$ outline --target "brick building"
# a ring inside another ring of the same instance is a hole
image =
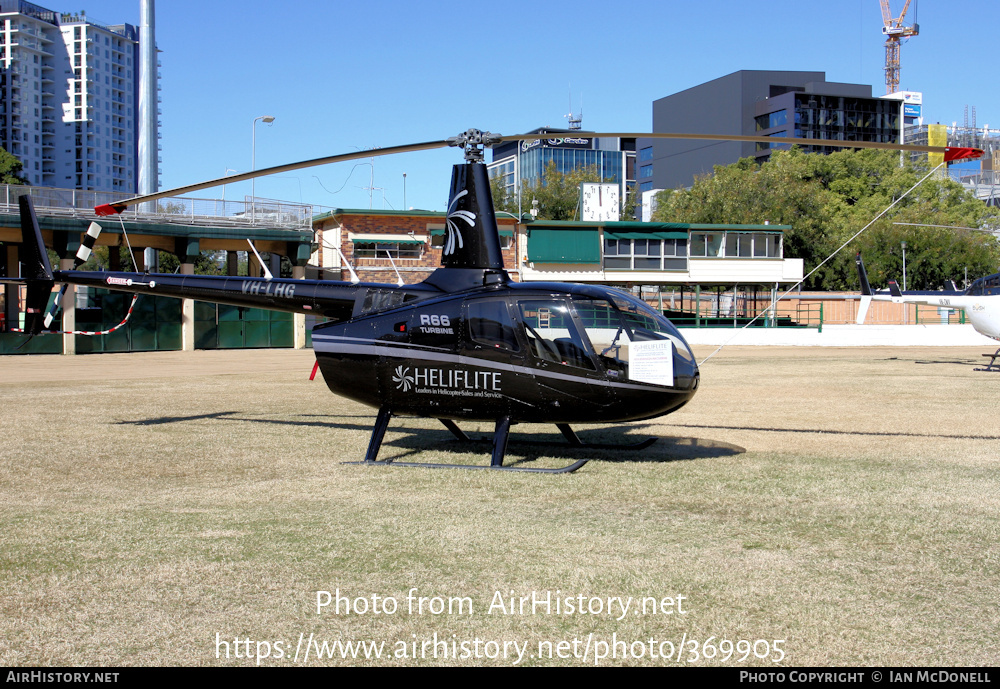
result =
[[[446,225],[446,213],[414,210],[404,211],[345,209],[335,209],[314,218],[313,224],[317,246],[316,253],[310,262],[318,267],[319,278],[333,280],[350,280],[350,272],[343,263],[338,249],[363,282],[397,283],[397,273],[407,285],[421,282],[440,266]],[[505,267],[514,279],[520,279],[515,248],[516,217],[502,213],[497,213]]]

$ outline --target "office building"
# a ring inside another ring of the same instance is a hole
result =
[[[541,180],[549,164],[553,162],[559,172],[565,174],[580,168],[595,167],[601,179],[620,184],[619,199],[625,199],[628,192],[635,184],[635,139],[596,138],[590,133],[577,129],[540,128],[527,133],[539,135],[536,140],[508,142],[493,149],[488,171],[491,178],[502,177],[504,188],[511,197],[520,189],[533,186]]]
[[[747,135],[773,137],[776,143],[728,142],[638,139],[638,180],[640,191],[690,186],[697,175],[711,173],[715,165],[729,165],[744,157],[753,157],[763,163],[775,148],[789,148],[787,140],[798,138],[828,139],[834,141],[899,141],[903,102],[896,97],[874,98],[869,85],[828,82],[824,72],[742,70],[653,102],[653,132],[662,132]],[[818,147],[822,153],[840,149],[831,147]]]

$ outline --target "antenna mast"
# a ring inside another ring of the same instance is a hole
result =
[[[578,115],[573,114],[572,101],[572,97],[570,92],[570,112],[564,116],[568,121],[568,130],[582,130],[582,99],[581,102],[581,109]]]

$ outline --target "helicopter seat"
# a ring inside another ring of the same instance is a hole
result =
[[[543,361],[558,362],[562,361],[561,356],[554,342],[540,338],[529,338],[532,346],[532,352],[536,358]]]
[[[582,348],[569,338],[556,338],[554,342],[559,352],[561,364],[562,363],[581,368],[593,368],[592,363]]]

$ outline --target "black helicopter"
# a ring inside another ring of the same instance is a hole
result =
[[[692,398],[699,385],[699,370],[693,353],[676,327],[659,313],[629,293],[612,288],[562,283],[516,283],[505,270],[482,149],[497,143],[534,137],[529,135],[499,136],[472,130],[446,140],[346,154],[274,167],[100,206],[97,215],[120,213],[128,206],[264,175],[369,156],[454,146],[463,148],[466,162],[453,166],[442,266],[420,284],[400,285],[286,279],[51,270],[29,196],[20,198],[27,275],[9,281],[27,284],[26,334],[39,334],[52,318],[44,313],[55,282],[83,285],[138,294],[148,294],[317,315],[332,319],[313,328],[313,339],[318,365],[331,391],[379,409],[364,463],[562,473],[575,471],[589,460],[583,459],[556,470],[503,465],[511,425],[521,422],[554,423],[572,446],[644,449],[655,439],[628,446],[585,445],[570,428],[572,423],[619,423],[653,418],[678,410]],[[460,441],[469,439],[454,422],[464,420],[496,422],[490,465],[478,466],[377,461],[386,428],[394,414],[438,418]],[[658,134],[663,138],[756,140],[760,137]],[[893,145],[844,142],[849,146],[899,148]],[[602,136],[636,137],[649,135],[611,134]]]

